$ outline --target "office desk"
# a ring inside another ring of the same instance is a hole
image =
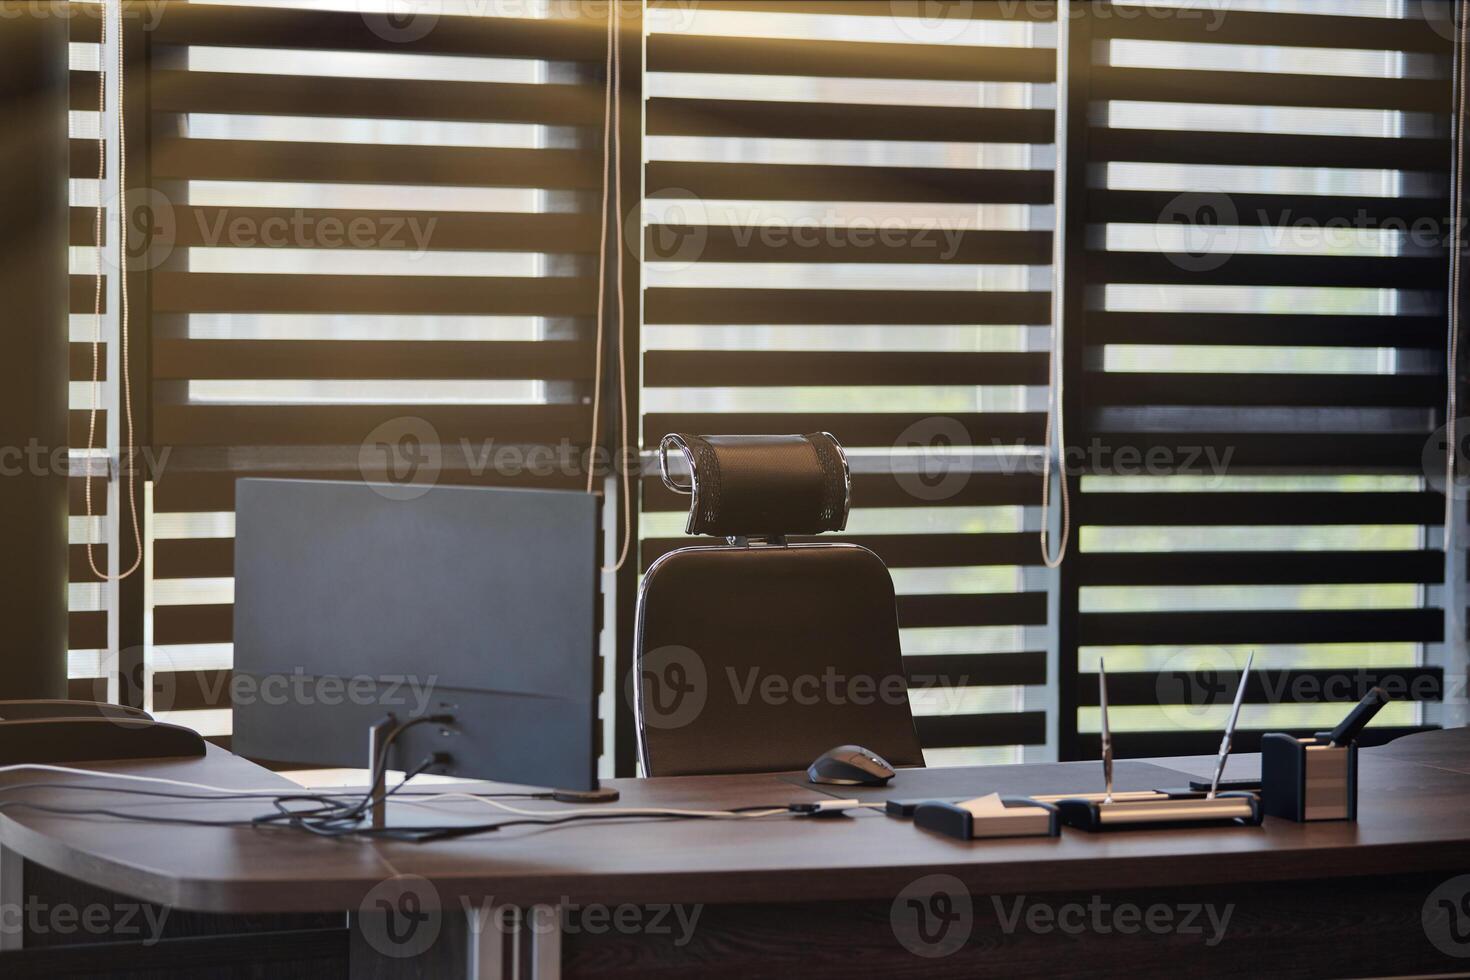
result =
[[[1449,973],[1470,966],[1432,944],[1419,919],[1433,890],[1470,866],[1470,730],[1421,734],[1361,755],[1359,822],[1301,825],[1269,818],[1261,828],[1167,830],[973,842],[952,841],[872,811],[854,817],[712,821],[622,820],[509,831],[434,845],[323,840],[294,832],[148,825],[11,810],[0,816],[0,886],[20,888],[17,858],[116,893],[181,909],[237,915],[344,911],[353,914],[351,976],[497,976],[505,966],[542,976],[852,976],[1095,975],[1098,970],[1351,976]],[[891,789],[833,794],[872,797],[1097,790],[1101,781],[1096,763],[902,772]],[[625,806],[731,807],[825,798],[792,774],[615,781]],[[206,759],[115,766],[118,770],[256,790],[288,783],[251,764],[213,748]],[[1211,758],[1118,764],[1118,789],[1176,785],[1211,771]],[[408,918],[386,917],[379,907],[415,913],[439,939],[416,959],[384,955],[383,935],[407,933]],[[66,806],[119,806],[116,795],[43,789],[26,791],[34,800]],[[498,819],[480,804],[447,803],[414,817],[398,806],[392,819]],[[263,811],[257,802],[187,803],[188,817],[249,818]],[[181,808],[133,799],[129,810],[180,815]],[[1250,776],[1258,757],[1234,759],[1226,776]],[[66,778],[9,773],[4,784]],[[1470,956],[1470,936],[1448,952]]]

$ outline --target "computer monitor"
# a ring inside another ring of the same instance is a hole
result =
[[[453,714],[453,725],[422,724],[404,731],[391,748],[390,768],[405,769],[438,751],[449,758],[430,772],[584,792],[596,789],[599,523],[597,498],[580,492],[441,486],[408,500],[400,489],[357,482],[246,479],[238,481],[236,509],[233,712],[233,750],[247,757],[333,767],[368,765],[368,730],[390,713],[399,724],[424,715]]]

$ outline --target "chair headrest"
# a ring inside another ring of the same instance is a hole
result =
[[[665,435],[659,447],[663,483],[675,492],[692,496],[686,533],[731,537],[805,535],[845,529],[850,503],[850,477],[845,452],[832,434],[705,436],[677,433]],[[675,482],[668,469],[668,450],[679,449],[689,465],[690,484]]]

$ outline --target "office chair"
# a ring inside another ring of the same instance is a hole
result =
[[[843,530],[850,506],[851,482],[845,454],[832,434],[818,433],[801,436],[665,436],[659,448],[664,484],[692,498],[686,533],[723,537],[727,544],[684,547],[658,558],[646,572],[637,604],[634,695],[643,773],[650,776],[801,770],[827,750],[844,743],[861,744],[898,766],[923,766],[923,758],[907,696],[892,579],[884,563],[869,549],[846,543],[788,543],[788,536]],[[690,482],[682,485],[669,474],[668,450],[677,449],[689,464]]]

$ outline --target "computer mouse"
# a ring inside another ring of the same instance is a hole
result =
[[[836,747],[823,754],[808,767],[807,774],[810,782],[820,784],[881,786],[888,783],[895,773],[893,767],[879,755],[861,746],[848,744]]]

